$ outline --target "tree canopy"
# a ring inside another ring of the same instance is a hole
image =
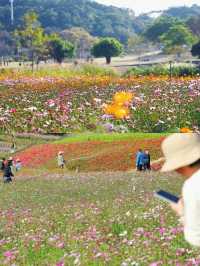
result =
[[[104,38],[94,45],[92,49],[92,54],[96,57],[105,57],[106,59],[106,63],[110,65],[111,59],[114,56],[118,56],[122,53],[123,49],[123,47],[121,43],[117,40],[113,38]]]
[[[62,63],[65,58],[69,58],[73,57],[74,53],[74,45],[67,41],[65,41],[58,36],[56,35],[51,35],[53,36],[49,36],[48,44],[48,48],[50,56],[58,62],[58,63]]]
[[[58,31],[57,32],[74,27],[82,27],[92,35],[96,36],[105,37],[109,36],[114,37],[125,43],[126,43],[130,35],[134,33],[134,21],[135,17],[133,12],[129,12],[128,10],[115,7],[110,7],[96,3],[95,1],[83,0],[18,0],[14,2],[15,8],[15,22],[14,27],[19,27],[22,23],[22,18],[28,11],[32,10],[38,13],[40,22],[42,26],[52,32]],[[9,0],[0,0],[0,24],[2,24],[5,30],[9,31],[12,30],[12,26],[10,22],[10,15]]]
[[[184,46],[192,46],[193,42],[194,44],[195,39],[194,37],[187,27],[181,24],[172,26],[167,32],[162,35],[160,39],[163,44],[164,44],[164,48],[166,52],[173,52],[173,50],[177,50],[177,48],[184,48]]]

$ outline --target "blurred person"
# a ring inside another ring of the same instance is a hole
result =
[[[144,163],[144,170],[149,170],[150,172],[151,168],[151,158],[148,150],[147,149],[144,153],[143,157]]]
[[[58,154],[57,159],[58,167],[62,169],[66,166],[65,165],[64,152],[62,151],[61,150]]]
[[[182,196],[178,203],[171,204],[172,209],[174,210],[181,219],[184,226],[184,235],[186,240],[192,245],[200,247],[200,135],[196,133],[176,133],[166,138],[162,144],[162,150],[165,157],[165,162],[162,168],[162,172],[175,171],[181,175],[186,179],[183,186],[182,191]]]
[[[14,177],[13,171],[12,169],[13,163],[13,159],[11,156],[8,160],[6,165],[5,166],[3,173],[3,179],[4,183],[8,183],[12,182],[12,177]]]
[[[6,163],[6,159],[4,158],[3,157],[0,161],[0,170],[3,171],[4,171]]]
[[[20,160],[21,159],[17,159],[15,165],[15,169],[17,173],[19,170],[21,170],[22,166],[22,164]]]
[[[139,149],[136,155],[136,165],[137,171],[142,171],[143,170],[144,160],[143,162],[144,156],[144,154],[142,150],[140,149]]]

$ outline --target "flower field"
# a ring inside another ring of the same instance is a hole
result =
[[[99,132],[109,131],[124,132],[178,132],[180,128],[187,127],[198,132],[200,121],[199,109],[200,93],[200,79],[183,78],[170,80],[164,77],[143,77],[137,78],[101,77],[83,76],[71,78],[39,77],[18,76],[13,74],[13,76],[0,75],[0,123],[2,132],[10,130],[17,132],[50,133],[69,133],[90,131]],[[129,103],[129,109],[117,110],[117,117],[107,113],[105,107],[111,105],[117,92],[126,92],[130,95],[134,95]]]
[[[57,180],[52,173],[48,173],[48,178],[43,175],[34,178],[22,179],[18,175],[14,184],[6,186],[1,184],[0,211],[0,265],[14,265],[18,266],[37,265],[43,266],[47,265],[64,266],[77,265],[86,266],[90,265],[99,266],[103,265],[120,266],[138,265],[145,266],[159,266],[164,265],[185,266],[200,265],[199,251],[191,248],[183,239],[183,230],[176,218],[168,206],[153,197],[153,191],[163,188],[179,195],[183,180],[174,175],[143,174],[118,172],[114,173],[104,172],[105,173],[81,174],[62,174]]]
[[[36,145],[24,150],[16,155],[23,163],[26,168],[45,168],[53,170],[53,169],[57,168],[57,163],[56,159],[58,151],[64,151],[65,157],[67,164],[67,168],[70,170],[76,170],[89,172],[94,171],[126,171],[135,168],[135,155],[139,148],[150,151],[152,159],[157,159],[161,156],[160,145],[164,137],[160,137],[162,138],[135,140],[105,142],[101,141],[91,141],[80,143],[58,144],[51,143],[47,144]]]

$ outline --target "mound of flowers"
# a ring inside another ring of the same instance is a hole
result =
[[[158,139],[142,140],[118,141],[109,142],[95,141],[91,141],[84,143],[60,144],[49,144],[37,145],[29,148],[17,154],[17,158],[19,158],[23,163],[24,167],[33,167],[35,168],[43,166],[45,167],[56,168],[57,164],[56,158],[57,154],[60,150],[64,151],[65,158],[67,162],[67,167],[70,169],[75,169],[79,168],[79,170],[84,171],[124,171],[135,168],[135,156],[139,148],[141,148],[145,150],[149,150],[152,156],[152,159],[156,159],[161,156],[160,145],[163,139],[162,137]]]

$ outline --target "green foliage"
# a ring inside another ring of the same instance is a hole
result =
[[[122,52],[123,51],[123,47],[121,43],[117,40],[113,38],[104,38],[94,45],[92,49],[92,54],[96,57],[105,57],[106,59],[106,63],[109,64],[110,64],[111,60],[111,57],[115,56],[119,56]]]
[[[55,59],[58,63],[62,63],[65,58],[69,58],[73,57],[74,53],[74,45],[67,41],[65,41],[58,36],[54,34],[49,37],[48,46],[50,56]]]
[[[195,35],[199,37],[200,37],[200,26],[199,28],[200,22],[200,13],[198,16],[192,17],[191,18],[187,20],[187,24],[190,29],[193,33]]]
[[[198,56],[200,59],[200,40],[199,42],[193,45],[192,48],[191,52],[193,56]]]
[[[119,39],[121,42],[126,43],[130,35],[134,34],[134,13],[130,14],[128,10],[105,6],[97,3],[95,1],[83,0],[17,0],[15,3],[15,23],[14,27],[21,25],[21,20],[24,14],[29,10],[33,10],[39,14],[40,20],[43,27],[51,32],[56,30],[60,31],[74,27],[82,27],[91,34],[95,36],[105,37],[110,36]],[[10,24],[9,1],[5,0],[0,0],[5,2],[2,6],[0,3],[0,22],[6,30],[12,30],[12,25]]]
[[[177,49],[175,48],[184,48],[184,46],[191,46],[195,39],[191,31],[184,25],[180,24],[176,24],[176,25],[171,26],[168,31],[161,36],[160,39],[164,46],[164,50],[169,53],[173,51],[173,50],[176,51]]]
[[[167,16],[162,16],[158,18],[157,18],[146,30],[144,33],[144,37],[145,37],[149,40],[153,42],[158,42],[160,41],[160,37],[164,34],[162,33],[168,32],[168,31],[173,25],[177,25],[179,23],[183,23],[181,22],[175,18]]]
[[[185,20],[192,17],[197,16],[199,16],[200,14],[200,6],[196,5],[194,5],[190,7],[186,6],[178,7],[173,7],[164,12],[164,16],[165,15],[169,16],[174,17]]]
[[[47,49],[46,44],[47,36],[44,32],[44,29],[41,27],[39,22],[37,13],[31,11],[31,12],[26,13],[23,18],[24,22],[24,24],[21,29],[15,31],[14,34],[18,48],[20,47],[24,49],[27,49],[27,56],[28,58],[30,52],[31,56],[32,64],[34,64],[34,62],[39,62],[47,53]]]
[[[128,70],[124,75],[125,77],[134,76],[146,76],[150,75],[161,76],[166,76],[170,74],[170,72],[169,67],[162,65],[158,65],[160,66],[147,66],[135,67]],[[172,69],[172,76],[178,77],[185,76],[195,76],[200,74],[200,70],[198,67],[188,66],[174,66]]]
[[[117,76],[117,74],[113,69],[105,67],[103,67],[91,64],[85,64],[80,67],[80,73],[84,75],[97,76]]]
[[[75,49],[76,57],[81,58],[83,57],[86,58],[89,56],[90,56],[90,52],[92,47],[97,40],[98,39],[89,34],[85,29],[78,27],[74,27],[70,29],[66,29],[60,33],[60,34],[64,40],[66,40],[72,43],[75,47]]]

